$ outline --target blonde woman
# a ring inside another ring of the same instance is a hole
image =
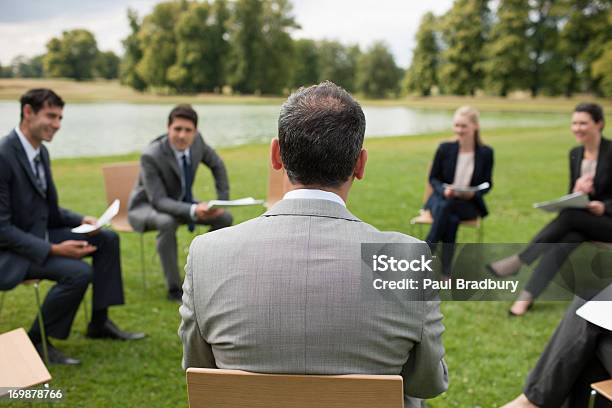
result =
[[[480,135],[479,112],[475,109],[468,106],[458,108],[453,117],[453,130],[455,137],[454,141],[441,143],[436,151],[429,177],[429,181],[434,191],[426,203],[425,208],[430,210],[433,218],[433,223],[425,241],[432,247],[433,252],[437,243],[454,243],[460,221],[479,217],[485,217],[488,213],[483,196],[490,190],[492,183],[492,173],[494,161],[493,149],[483,144]],[[442,258],[443,272],[446,276],[450,276],[450,266],[453,254],[453,245],[444,248]],[[471,186],[477,186],[485,182],[489,183],[489,187],[483,190],[475,192],[458,192],[459,189]]]

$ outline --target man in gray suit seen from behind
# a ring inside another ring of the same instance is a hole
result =
[[[181,281],[178,266],[176,231],[180,224],[186,224],[192,233],[196,224],[210,225],[210,231],[226,227],[232,224],[232,214],[221,209],[209,209],[206,202],[196,200],[193,196],[192,187],[196,175],[198,163],[202,163],[210,169],[215,180],[215,186],[218,200],[229,200],[229,184],[225,165],[217,153],[205,143],[201,135],[197,130],[198,115],[190,105],[178,105],[169,113],[167,133],[155,139],[145,150],[140,158],[141,166],[139,179],[131,194],[128,206],[128,219],[134,230],[141,232],[157,229],[157,249],[166,279],[169,300],[180,302],[182,296]]]
[[[235,369],[264,373],[316,374],[328,375],[351,374],[401,374],[404,380],[405,406],[419,406],[424,398],[431,398],[445,391],[448,381],[441,336],[444,329],[438,300],[424,300],[423,291],[401,291],[394,300],[363,297],[361,243],[415,244],[429,257],[428,247],[414,238],[396,232],[382,232],[358,219],[347,210],[345,202],[354,180],[363,178],[368,153],[362,148],[365,129],[365,117],[360,106],[347,92],[329,81],[297,91],[282,105],[278,125],[278,138],[271,143],[271,163],[276,170],[284,168],[286,193],[283,199],[261,216],[238,225],[196,238],[192,243],[186,267],[179,333],[183,343],[183,368],[194,367]]]

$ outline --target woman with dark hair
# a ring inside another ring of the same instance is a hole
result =
[[[455,244],[459,223],[464,220],[485,217],[488,213],[483,197],[490,189],[492,185],[493,150],[482,143],[480,136],[479,114],[477,110],[467,105],[456,110],[453,120],[453,131],[457,140],[450,142],[445,142],[440,144],[435,154],[429,177],[433,192],[425,204],[425,208],[431,211],[433,222],[426,241],[434,251],[438,242]],[[443,273],[447,278],[450,274],[450,267],[453,255],[453,245],[444,245],[442,257]],[[474,192],[465,192],[465,188],[477,186],[488,182],[488,187],[482,190]]]
[[[604,114],[601,106],[591,103],[583,103],[576,107],[572,116],[571,130],[580,146],[573,148],[569,153],[570,179],[569,193],[585,193],[590,200],[586,209],[563,209],[558,216],[537,234],[527,248],[519,254],[491,263],[487,267],[497,277],[507,277],[518,273],[522,265],[531,265],[537,258],[542,258],[530,279],[509,311],[510,315],[517,316],[525,314],[531,307],[534,301],[543,291],[572,251],[585,241],[595,241],[612,242],[612,142],[602,136],[604,125]],[[546,243],[555,245],[541,245]]]

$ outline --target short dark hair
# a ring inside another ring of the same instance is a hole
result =
[[[63,108],[65,104],[61,97],[52,90],[47,88],[36,88],[29,90],[21,96],[20,101],[21,106],[20,111],[20,120],[23,121],[23,112],[25,105],[30,105],[35,114],[46,105],[49,106],[55,106]]]
[[[198,117],[197,112],[193,109],[191,105],[187,104],[180,104],[173,108],[169,115],[168,120],[168,125],[169,127],[176,118],[182,118],[193,122],[195,128],[197,128],[198,121]]]
[[[290,96],[281,108],[278,125],[280,153],[283,165],[291,182],[306,185],[337,187],[347,181],[352,174],[363,144],[365,129],[365,116],[360,106],[347,91],[328,80],[317,85],[299,89]]]
[[[601,122],[605,122],[603,109],[600,104],[590,103],[580,103],[575,107],[574,112],[581,112],[588,113],[591,117],[593,121],[597,123]]]

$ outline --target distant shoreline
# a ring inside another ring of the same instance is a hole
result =
[[[199,104],[240,104],[263,105],[280,105],[286,97],[270,96],[202,94],[192,95],[158,95],[150,93],[139,93],[128,87],[120,85],[118,81],[101,80],[80,82],[66,79],[30,79],[12,78],[10,79],[0,79],[0,101],[15,101],[28,89],[38,87],[48,87],[54,89],[69,103],[103,103],[170,104],[184,103]],[[373,100],[357,96],[363,105],[376,106],[394,106],[420,109],[453,110],[462,105],[472,105],[482,111],[514,112],[569,113],[578,102],[593,101],[602,105],[607,113],[612,113],[612,100],[585,95],[569,98],[555,97],[540,97],[533,99],[527,96],[504,98],[488,96],[467,97],[457,96],[405,97],[395,99]]]

